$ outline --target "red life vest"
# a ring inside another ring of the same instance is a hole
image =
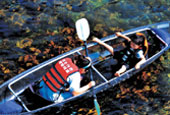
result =
[[[68,85],[67,81],[67,77],[75,72],[79,71],[78,70],[78,67],[74,64],[70,58],[65,58],[63,59],[62,59],[55,64],[55,66],[50,69],[51,70],[47,72],[43,77],[44,82],[45,82],[50,89],[54,92],[61,91],[64,87],[65,89],[65,85]]]

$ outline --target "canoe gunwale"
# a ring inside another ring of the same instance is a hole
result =
[[[133,75],[140,71],[154,61],[167,50],[170,48],[170,46],[167,46],[158,53],[154,55],[148,59],[147,60],[142,66],[141,69],[137,70],[134,68],[131,69],[122,74],[120,77],[116,77],[112,79],[108,80],[105,82],[98,85],[94,87],[94,92],[97,93],[101,92],[101,90],[105,91],[104,90],[115,86],[121,82],[124,81],[129,78]],[[77,96],[72,97],[61,102],[54,103],[48,106],[43,107],[36,110],[31,111],[30,113],[34,113],[48,108],[53,107],[59,107],[63,105],[71,100],[75,100],[84,96],[88,95],[88,97],[91,97],[92,95],[91,90],[88,90],[88,91],[84,93]]]
[[[128,70],[119,77],[116,77],[109,80],[107,80],[105,76],[103,76],[93,65],[92,68],[96,73],[99,73],[99,75],[103,80],[104,82],[94,87],[95,94],[101,91],[102,90],[108,89],[109,87],[113,87],[119,83],[129,78],[133,75],[140,71],[154,61],[161,55],[170,48],[170,43],[166,43],[166,38],[160,38],[162,37],[158,35],[157,38],[159,38],[161,42],[165,44],[165,47],[155,54],[146,60],[146,61],[141,67],[138,71],[134,68]],[[2,89],[4,87],[8,87],[8,89],[12,92],[14,96],[18,99],[18,95],[23,92],[15,92],[12,88],[11,86],[20,80],[27,76],[33,72],[37,71],[42,68],[54,62],[72,54],[84,50],[84,47],[82,46],[78,48],[77,48],[65,53],[48,60],[21,73],[22,74],[17,75],[4,83],[1,86],[0,84],[0,89]],[[22,114],[29,113],[33,113],[52,107],[59,107],[68,102],[71,100],[75,100],[82,97],[87,95],[88,93],[88,97],[91,96],[92,96],[91,89],[84,93],[77,96],[72,97],[61,102],[54,103],[40,108],[34,110],[30,110],[26,107],[27,112],[26,112]],[[133,29],[128,30],[122,33],[125,35],[132,34],[140,31],[151,30],[152,30],[151,26],[157,26],[160,24],[166,24],[166,23],[170,24],[170,21],[165,21],[167,22],[163,22],[145,26],[140,27]],[[110,35],[110,36],[102,38],[101,40],[105,42],[118,38],[114,35]],[[89,43],[87,47],[91,47],[96,45],[98,43]],[[25,87],[24,91],[26,89]],[[156,32],[155,34],[157,34]]]
[[[98,93],[102,91],[100,90],[104,90],[115,86],[121,82],[124,81],[129,78],[133,75],[140,71],[144,68],[150,64],[154,61],[167,50],[170,48],[170,45],[169,45],[166,43],[165,42],[160,36],[157,36],[162,42],[163,43],[165,44],[165,47],[162,49],[156,54],[155,54],[146,60],[146,61],[141,67],[139,70],[137,70],[134,68],[131,69],[122,74],[120,77],[116,77],[112,79],[109,80],[105,79],[105,77],[99,72],[103,77],[105,82],[98,85],[94,87],[95,93]],[[82,97],[88,94],[89,95],[88,97],[92,96],[91,90],[89,90],[83,94],[69,98],[69,99],[62,101],[64,102],[59,103],[55,103],[51,105],[47,106],[43,108],[38,109],[41,110],[52,107],[62,105],[70,101],[70,100],[74,100],[78,98]],[[142,30],[141,28],[140,31],[151,30],[151,28],[143,28]],[[103,40],[106,41],[104,42],[115,39],[115,36],[113,36],[113,37],[108,40],[108,39]],[[92,44],[88,46],[90,47],[96,45],[94,44],[96,43],[92,43]],[[138,31],[140,30],[136,30],[136,31],[131,32],[130,34],[132,34]],[[94,70],[96,69],[97,70],[93,65],[92,68]],[[34,112],[36,111],[31,111]]]

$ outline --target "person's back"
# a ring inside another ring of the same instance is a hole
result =
[[[88,68],[90,65],[91,61],[83,56],[79,56],[72,61],[70,58],[65,58],[60,60],[56,63],[54,67],[50,68],[50,70],[44,75],[42,80],[40,83],[39,87],[41,88],[39,90],[40,96],[49,101],[56,102],[64,101],[63,100],[68,98],[82,93],[89,89],[91,87],[95,85],[94,81],[92,81],[88,84],[82,87],[80,87],[80,83],[82,79],[81,74],[79,74],[85,72],[85,68],[84,70],[83,67]]]

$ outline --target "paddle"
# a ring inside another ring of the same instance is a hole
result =
[[[90,32],[90,30],[88,22],[85,18],[83,18],[76,21],[76,27],[77,33],[79,38],[84,41],[85,45],[86,56],[88,56],[88,52],[87,45],[86,41],[89,36]],[[100,107],[97,101],[97,98],[95,92],[94,94],[94,90],[92,86],[92,91],[94,99],[94,104],[98,115],[100,115]],[[93,82],[93,77],[91,68],[91,66],[89,70],[90,72],[90,77]]]

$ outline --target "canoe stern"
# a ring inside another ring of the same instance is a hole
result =
[[[155,32],[160,38],[162,38],[163,41],[167,44],[168,44],[169,47],[170,45],[170,34],[165,31],[161,29],[151,28],[151,30]]]

